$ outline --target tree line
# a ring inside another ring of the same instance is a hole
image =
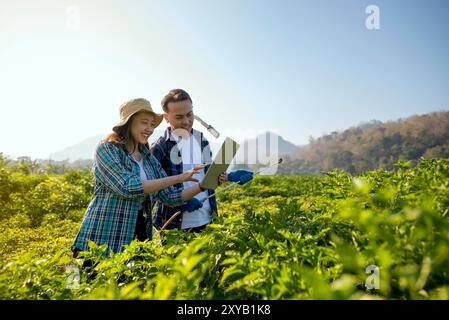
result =
[[[411,165],[416,165],[421,157],[428,158],[449,158],[449,111],[441,111],[423,115],[416,115],[403,119],[383,123],[379,121],[372,121],[364,125],[352,127],[342,132],[333,132],[315,139],[311,138],[308,145],[285,157],[285,164],[279,168],[278,174],[310,174],[333,170],[337,168],[349,173],[355,173],[378,169],[391,170],[398,161],[410,161]]]

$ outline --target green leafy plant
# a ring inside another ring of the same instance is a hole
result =
[[[0,290],[2,299],[449,299],[449,159],[423,159],[415,168],[401,161],[393,171],[377,170],[352,175],[336,170],[317,176],[259,176],[246,186],[226,190],[218,195],[219,213],[205,231],[198,234],[174,230],[159,232],[154,229],[154,240],[145,242],[133,241],[123,252],[107,256],[103,254],[105,247],[91,243],[91,251],[82,254],[93,262],[91,269],[81,267],[84,260],[72,258],[70,248],[92,193],[91,173],[73,171],[64,175],[21,173],[3,163],[0,177],[7,187],[0,188],[2,205],[9,210],[0,221]]]

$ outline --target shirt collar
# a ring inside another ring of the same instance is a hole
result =
[[[168,126],[164,133],[164,139],[165,141],[170,140],[174,142],[177,142],[177,140],[171,133],[171,126]],[[194,137],[200,136],[202,140],[202,132],[196,130],[192,128],[191,131],[191,135],[192,133]]]
[[[150,152],[149,148],[144,144],[139,144],[138,147],[140,151],[143,155],[148,155]]]

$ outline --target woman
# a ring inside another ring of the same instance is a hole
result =
[[[98,245],[108,244],[108,251],[119,252],[137,236],[140,241],[152,237],[151,208],[156,198],[170,206],[179,206],[202,191],[199,184],[183,190],[172,187],[172,185],[188,181],[199,182],[192,176],[206,166],[200,165],[180,175],[168,177],[157,160],[151,155],[147,146],[148,139],[155,129],[162,121],[162,116],[153,112],[151,105],[147,100],[140,98],[125,102],[120,108],[120,122],[113,129],[113,133],[108,136],[97,147],[93,168],[95,182],[93,198],[88,207],[72,248],[75,258],[79,251],[88,251],[88,241],[92,241]],[[144,213],[149,217],[147,224],[145,229]]]

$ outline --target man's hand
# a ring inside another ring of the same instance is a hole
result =
[[[241,185],[242,185],[252,180],[253,178],[253,172],[246,170],[240,169],[230,172],[228,175],[228,180],[232,182],[237,182]]]
[[[221,185],[225,183],[227,180],[228,182],[228,174],[225,172],[224,172],[220,174],[218,178],[218,184]]]
[[[182,211],[186,211],[191,212],[195,211],[201,208],[203,204],[202,203],[201,201],[196,198],[192,198],[185,203],[185,204],[180,207]]]

